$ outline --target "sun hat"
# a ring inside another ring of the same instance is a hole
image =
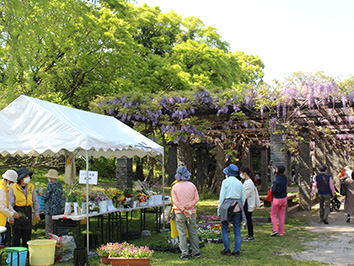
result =
[[[177,181],[184,180],[189,180],[189,179],[191,175],[190,171],[189,173],[186,167],[184,166],[179,166],[176,171],[175,178]]]
[[[57,170],[53,169],[50,169],[47,174],[43,175],[46,177],[57,179],[59,178]]]
[[[238,172],[239,172],[239,168],[235,165],[234,164],[230,164],[229,166],[223,169],[223,173],[229,176],[237,176]]]
[[[3,178],[13,182],[17,182],[18,175],[16,171],[11,169],[9,170],[7,170],[2,176]]]
[[[33,171],[29,171],[26,167],[21,167],[16,171],[18,175],[17,181],[19,182],[22,179],[28,175],[32,176],[33,175]]]

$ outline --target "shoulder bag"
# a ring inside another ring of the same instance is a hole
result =
[[[344,185],[344,181],[347,179],[345,179],[341,181],[340,190],[340,194],[344,196],[346,196],[346,191],[347,189],[345,183]]]
[[[265,199],[266,201],[271,202],[273,201],[273,195],[271,187],[268,191],[267,197]]]

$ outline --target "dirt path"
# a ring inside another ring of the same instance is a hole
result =
[[[312,216],[312,221],[310,226],[306,227],[306,230],[308,230],[319,234],[319,238],[313,241],[307,242],[307,244],[310,249],[304,252],[292,255],[293,259],[324,262],[333,265],[354,265],[354,219],[349,223],[346,222],[346,215],[343,210],[344,202],[343,200],[340,212],[331,212],[328,218],[329,224],[324,224],[319,221],[319,212],[313,213],[306,212],[306,215]],[[318,210],[318,204],[313,207],[313,209]],[[300,216],[303,213],[299,212]]]

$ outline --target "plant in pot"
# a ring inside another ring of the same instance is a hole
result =
[[[106,212],[107,210],[108,203],[108,199],[106,195],[103,191],[97,191],[96,194],[96,199],[95,199],[99,206],[100,210],[100,212]]]
[[[65,197],[66,200],[65,204],[65,208],[64,213],[66,215],[71,215],[72,209],[72,205],[75,201],[76,203],[76,198],[74,186],[70,189],[66,191],[66,190],[63,189],[62,192]]]
[[[102,245],[96,250],[96,251],[99,257],[100,255],[101,259],[101,263],[106,264],[110,264],[110,260],[108,259],[110,252],[112,249],[114,245],[113,243],[107,243]]]
[[[147,246],[135,246],[134,244],[130,244],[126,242],[122,243],[114,243],[113,247],[110,252],[109,258],[112,266],[125,265],[129,265],[134,266],[132,265],[149,266],[150,264],[150,259],[155,251],[149,249]]]

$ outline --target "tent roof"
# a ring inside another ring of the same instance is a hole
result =
[[[136,155],[142,157],[146,155],[155,156],[163,154],[163,147],[113,117],[80,110],[21,95],[16,100],[0,111],[0,154],[4,156],[6,155],[35,156],[41,155],[52,156],[74,152],[78,156],[78,152],[88,151],[90,156],[98,157],[103,156],[107,158],[112,156],[119,157],[126,156],[130,158]]]

